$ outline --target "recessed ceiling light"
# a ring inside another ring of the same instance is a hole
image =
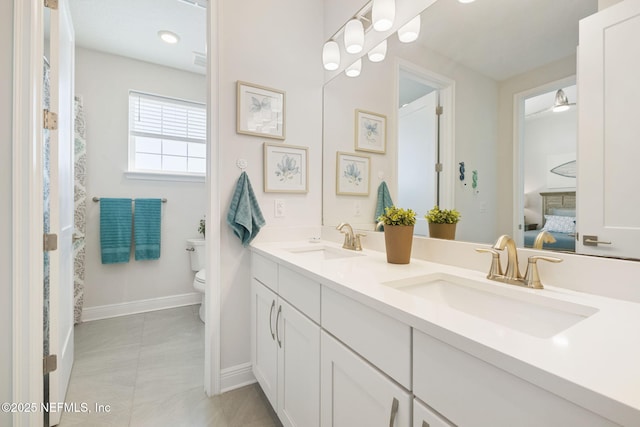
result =
[[[176,44],[180,39],[180,37],[176,34],[170,31],[164,30],[158,32],[158,36],[165,42],[171,44]]]

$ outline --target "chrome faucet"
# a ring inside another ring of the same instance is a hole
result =
[[[362,251],[362,247],[360,237],[364,237],[365,234],[354,233],[353,229],[351,225],[347,223],[341,223],[335,228],[345,235],[344,242],[342,248],[346,249],[358,251]]]
[[[518,262],[517,250],[514,239],[507,235],[500,236],[491,249],[481,248],[477,248],[475,251],[492,253],[492,261],[490,270],[487,276],[488,279],[506,283],[538,289],[543,289],[543,284],[541,283],[537,266],[537,261],[542,260],[557,263],[563,260],[559,258],[544,256],[530,256],[524,278],[520,273]],[[506,272],[503,274],[498,250],[499,252],[507,248],[507,265]],[[541,240],[546,237],[541,233],[538,236]]]

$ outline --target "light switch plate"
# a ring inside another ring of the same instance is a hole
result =
[[[285,201],[281,199],[276,199],[274,203],[274,216],[277,217],[284,217],[285,215]]]

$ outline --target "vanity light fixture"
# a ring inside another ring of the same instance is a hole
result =
[[[419,35],[421,26],[421,22],[420,15],[418,15],[398,30],[398,37],[400,42],[407,43],[415,41]]]
[[[386,31],[392,28],[395,17],[395,0],[373,0],[372,11],[372,16],[373,26],[376,31]]]
[[[335,70],[339,67],[340,61],[340,50],[336,41],[330,40],[324,44],[322,56],[324,68],[329,71]]]
[[[164,30],[158,32],[158,36],[165,42],[169,44],[177,44],[180,39],[180,37],[176,34],[170,31]]]
[[[571,107],[570,106],[568,99],[566,95],[562,89],[559,89],[556,94],[554,105],[552,108],[553,113],[562,112],[567,110]]]
[[[360,58],[353,63],[353,64],[346,68],[345,73],[348,77],[356,77],[360,75],[362,66],[362,59]]]
[[[383,40],[383,41],[368,52],[368,57],[371,62],[379,62],[383,61],[386,56],[387,48],[387,39]]]
[[[364,44],[364,28],[362,23],[359,19],[355,18],[347,22],[344,31],[344,39],[345,49],[348,53],[355,54],[361,52],[363,48]]]

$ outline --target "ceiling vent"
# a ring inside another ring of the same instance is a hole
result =
[[[198,66],[206,67],[206,55],[202,53],[193,51],[194,56],[193,63]]]

